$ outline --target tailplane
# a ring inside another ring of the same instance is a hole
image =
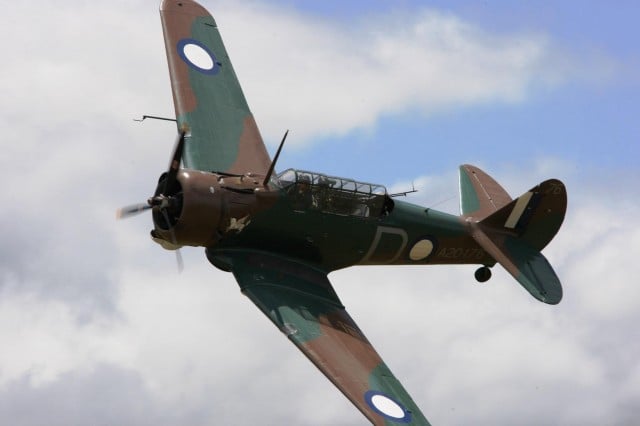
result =
[[[562,297],[562,287],[560,281],[552,267],[547,260],[540,252],[557,233],[564,219],[567,205],[566,188],[561,181],[553,179],[542,182],[513,201],[500,185],[479,169],[472,166],[462,166],[460,170],[461,178],[461,206],[462,214],[470,225],[472,236],[480,246],[508,271],[530,294],[540,301],[550,304],[558,304]]]

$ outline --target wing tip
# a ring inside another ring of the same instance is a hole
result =
[[[161,12],[177,12],[191,15],[204,16],[210,16],[210,14],[205,7],[204,7],[197,2],[192,0],[162,0],[159,8]]]

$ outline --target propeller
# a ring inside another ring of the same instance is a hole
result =
[[[179,248],[175,250],[176,256],[176,260],[179,273],[183,272],[184,266],[183,259]],[[173,227],[169,227],[171,239],[172,243],[177,246],[177,242],[175,234]],[[166,209],[162,209],[162,213],[165,220],[169,225],[169,217]]]
[[[160,191],[157,190],[154,196],[149,198],[146,203],[139,203],[123,207],[117,210],[116,215],[116,219],[122,219],[134,216],[150,209],[157,208],[154,212],[159,211],[166,224],[172,243],[177,246],[177,241],[174,229],[169,216],[168,209],[176,206],[176,199],[171,194],[176,194],[180,188],[177,178],[184,149],[186,130],[181,130],[176,141],[173,154]],[[183,260],[179,249],[175,250],[177,263],[179,272],[183,271]]]
[[[116,219],[123,219],[129,217],[134,216],[147,210],[153,207],[148,203],[140,203],[120,208],[116,212]]]
[[[184,147],[185,139],[185,130],[181,130],[177,140],[175,144],[174,153],[170,163],[163,189],[161,195],[166,195],[168,191],[176,189],[175,187],[177,184],[177,174],[179,170]]]

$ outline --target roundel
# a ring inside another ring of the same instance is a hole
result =
[[[412,247],[409,253],[409,258],[413,261],[420,261],[426,259],[430,255],[431,255],[435,247],[434,242],[429,238],[422,238],[415,243]]]
[[[370,390],[365,393],[365,400],[370,407],[377,413],[386,418],[396,422],[407,423],[411,422],[411,413],[407,410],[398,402],[389,396],[379,391]]]
[[[219,73],[220,66],[215,56],[207,46],[200,42],[194,39],[183,39],[178,42],[177,49],[179,55],[184,62],[193,69],[202,73],[211,75]]]

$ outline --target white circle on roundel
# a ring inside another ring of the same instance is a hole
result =
[[[401,419],[405,417],[405,413],[402,407],[394,401],[389,398],[381,394],[377,394],[371,397],[371,402],[379,411],[392,418]]]
[[[183,48],[183,52],[185,56],[192,64],[201,69],[206,71],[214,69],[214,61],[210,54],[203,48],[196,44],[190,43],[186,43]]]
[[[434,248],[433,242],[427,239],[423,239],[416,243],[410,251],[409,256],[411,260],[416,261],[422,260],[429,256],[432,252]]]

